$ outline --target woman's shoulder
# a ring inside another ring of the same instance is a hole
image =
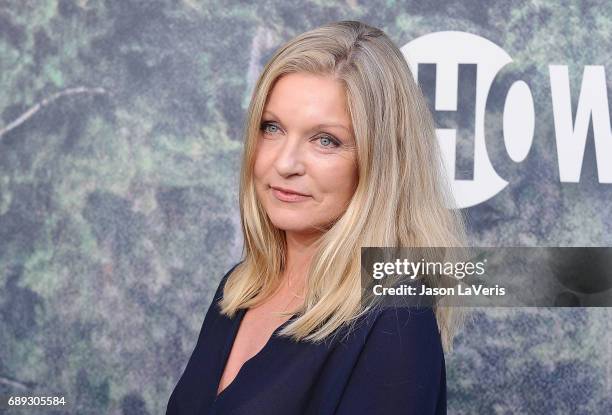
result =
[[[239,261],[232,266],[223,276],[218,284],[213,300],[213,302],[216,302],[220,300],[223,294],[223,290],[227,280],[232,273],[235,269],[236,267],[242,263],[242,261]]]
[[[444,357],[433,308],[389,307],[371,313],[368,320],[366,335],[356,362],[352,366],[352,370],[338,410],[337,414],[389,413],[424,414],[445,413],[446,380]]]
[[[373,320],[365,344],[366,353],[374,353],[378,360],[408,361],[409,360],[430,358],[436,360],[443,356],[443,350],[440,335],[434,310],[430,307],[387,307],[374,313]]]
[[[223,289],[228,278],[234,270],[241,262],[238,262],[231,267],[223,276],[219,282],[212,300],[209,304],[207,311],[206,311],[198,339],[198,344],[200,344],[206,332],[213,329],[222,316],[220,313],[219,301],[223,298]]]
[[[434,310],[430,307],[387,307],[372,314],[367,335],[363,344],[360,360],[362,373],[367,374],[371,381],[379,381],[387,384],[395,382],[406,382],[443,371],[444,365],[444,354]]]
[[[353,325],[349,325],[339,332],[344,334],[342,342],[357,342],[368,352],[372,350],[383,350],[401,353],[401,355],[426,350],[432,353],[443,353],[441,339],[434,310],[430,307],[413,307],[396,306],[372,309],[361,316]],[[396,354],[388,357],[400,356]]]
[[[419,332],[437,330],[437,322],[435,313],[432,307],[427,307],[389,306],[375,311],[373,328],[378,331],[390,331],[408,333],[416,331]]]
[[[439,332],[435,313],[432,307],[405,307],[386,307],[376,312],[370,335],[369,337],[388,337],[409,338],[415,341],[418,339],[428,338],[428,341],[439,340]]]

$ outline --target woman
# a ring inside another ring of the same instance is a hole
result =
[[[382,31],[359,22],[346,21],[329,24],[300,35],[279,49],[267,64],[256,85],[248,112],[240,187],[240,208],[245,245],[244,257],[222,279],[204,321],[195,350],[168,403],[167,414],[446,414],[445,368],[443,346],[449,351],[457,318],[453,308],[400,308],[383,310],[361,302],[360,251],[364,246],[460,246],[464,238],[461,218],[458,212],[444,208],[452,202],[441,171],[442,164],[431,115],[400,51]]]

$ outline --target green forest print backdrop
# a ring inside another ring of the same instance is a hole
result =
[[[400,48],[430,33],[455,30],[489,40],[512,59],[509,76],[525,81],[531,93],[535,112],[534,136],[529,158],[505,169],[497,159],[491,161],[508,185],[465,205],[474,246],[612,246],[612,186],[608,177],[612,154],[604,154],[610,126],[608,103],[583,133],[587,138],[578,182],[562,179],[555,149],[556,130],[552,97],[563,84],[548,65],[565,67],[574,117],[581,88],[599,91],[593,102],[610,94],[612,8],[609,1],[400,1],[386,0],[228,2],[151,0],[2,0],[0,8],[0,396],[65,396],[67,405],[53,409],[1,410],[9,413],[162,414],[172,390],[186,364],[221,276],[240,259],[242,239],[236,202],[244,116],[256,78],[277,47],[299,33],[334,20],[360,20],[383,29]],[[612,413],[612,312],[602,308],[477,309],[456,342],[455,352],[447,356],[449,414],[572,413]],[[471,134],[458,134],[458,143],[473,138],[474,122],[466,110],[455,123]],[[487,115],[501,119],[506,91],[486,104]],[[458,151],[460,173],[475,167]],[[474,99],[455,98],[463,109],[474,106]],[[585,67],[595,67],[585,87]],[[591,98],[586,97],[581,112],[588,113]],[[488,137],[502,134],[487,124]],[[439,112],[436,122],[452,123]],[[433,85],[422,76],[422,87]]]

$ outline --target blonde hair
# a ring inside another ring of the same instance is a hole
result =
[[[356,142],[359,180],[354,194],[344,213],[321,235],[316,252],[307,273],[305,301],[298,318],[288,324],[278,333],[299,340],[318,342],[325,339],[343,324],[353,322],[368,310],[361,305],[361,247],[441,247],[464,246],[465,234],[463,220],[458,210],[446,208],[454,203],[442,169],[442,161],[430,112],[401,52],[381,30],[356,21],[342,21],[325,25],[297,36],[279,49],[266,65],[255,86],[247,114],[239,196],[242,229],[244,237],[243,260],[227,279],[220,304],[222,313],[232,318],[238,309],[255,306],[273,294],[279,285],[286,258],[285,233],[273,225],[256,196],[253,178],[255,152],[263,111],[268,95],[276,80],[286,74],[300,72],[333,77],[344,85]],[[451,352],[453,336],[462,319],[458,307],[438,307],[434,309],[444,349]]]

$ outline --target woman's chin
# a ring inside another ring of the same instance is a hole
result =
[[[312,224],[305,223],[304,219],[298,217],[296,218],[270,218],[273,225],[277,228],[284,231],[289,232],[295,233],[306,234],[315,233],[316,231]]]

